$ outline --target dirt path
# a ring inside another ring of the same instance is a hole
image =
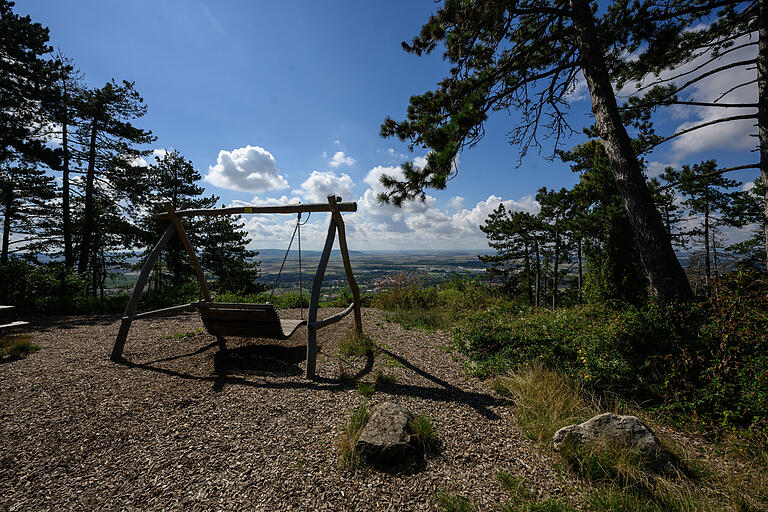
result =
[[[0,510],[424,510],[437,509],[436,490],[459,493],[486,510],[495,508],[505,497],[494,476],[500,469],[528,478],[536,488],[562,497],[567,487],[533,446],[513,425],[510,405],[490,394],[475,380],[466,376],[456,355],[443,350],[450,341],[448,334],[405,330],[384,320],[382,313],[364,310],[365,331],[382,349],[371,366],[362,358],[346,371],[370,382],[379,370],[396,378],[395,382],[379,388],[369,399],[338,383],[337,343],[350,326],[351,317],[320,332],[321,354],[318,361],[318,382],[303,380],[304,327],[287,342],[231,340],[232,358],[223,357],[195,314],[133,323],[125,354],[132,364],[120,366],[107,360],[118,325],[116,318],[65,318],[39,325],[33,341],[43,349],[21,360],[0,364]],[[352,474],[338,466],[335,442],[353,409],[366,401],[372,404],[385,400],[395,401],[431,417],[444,449],[415,474],[395,475],[371,471]]]

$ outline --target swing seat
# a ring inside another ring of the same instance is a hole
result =
[[[231,336],[264,338],[282,340],[290,338],[300,326],[308,324],[306,320],[281,319],[277,308],[271,304],[251,304],[231,303],[195,302],[205,327],[208,333],[215,336]]]

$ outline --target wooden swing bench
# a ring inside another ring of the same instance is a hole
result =
[[[174,211],[170,205],[166,204],[167,213],[160,215],[165,219],[170,219],[170,223],[160,240],[150,253],[140,273],[125,312],[110,358],[116,362],[123,361],[123,351],[131,323],[135,320],[185,310],[196,306],[207,332],[216,337],[220,347],[226,349],[224,336],[264,338],[282,340],[288,339],[302,326],[307,326],[307,347],[306,378],[314,378],[317,352],[317,330],[337,322],[354,311],[356,332],[362,333],[361,307],[359,289],[353,276],[341,212],[353,212],[357,210],[356,202],[342,203],[340,197],[329,195],[327,204],[322,203],[256,207],[238,207]],[[298,214],[297,228],[299,232],[299,258],[301,253],[300,244],[301,213],[331,212],[327,237],[312,284],[307,319],[282,319],[277,308],[273,304],[223,303],[213,302],[201,267],[181,222],[181,217],[249,214],[294,213]],[[196,302],[140,313],[135,312],[152,269],[160,254],[174,233],[178,233],[191,261],[201,288],[202,299]],[[339,235],[339,246],[346,276],[354,301],[342,312],[318,321],[317,316],[322,282],[337,231]]]

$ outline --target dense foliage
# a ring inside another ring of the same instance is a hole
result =
[[[722,277],[717,292],[707,299],[692,303],[678,304],[650,300],[641,305],[609,303],[578,306],[552,311],[533,309],[503,303],[478,311],[456,328],[455,338],[457,347],[471,357],[471,371],[484,377],[537,360],[564,372],[596,391],[644,401],[648,400],[681,413],[692,413],[723,425],[768,429],[764,414],[768,404],[768,303],[768,279],[754,270],[741,269]]]

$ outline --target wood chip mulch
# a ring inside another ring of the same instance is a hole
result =
[[[495,509],[506,497],[495,477],[500,469],[525,478],[544,496],[574,497],[573,484],[564,482],[545,455],[514,426],[511,404],[493,395],[477,380],[466,375],[461,358],[446,350],[451,334],[440,332],[406,331],[376,310],[364,310],[364,330],[380,348],[372,365],[363,358],[346,364],[336,356],[338,344],[351,327],[351,316],[319,332],[318,380],[304,380],[304,327],[286,342],[229,339],[230,355],[219,352],[214,338],[203,331],[200,319],[193,313],[133,322],[125,352],[128,364],[114,364],[108,358],[119,324],[117,317],[71,317],[37,321],[29,332],[41,350],[20,360],[0,363],[0,510],[275,510],[438,510],[437,491],[461,494],[484,510]],[[353,409],[365,402],[373,405],[382,400],[395,401],[432,418],[443,449],[410,472],[397,473],[366,470],[351,473],[338,465],[336,442]],[[397,381],[380,386],[369,399],[339,382],[339,368],[370,382],[380,370]],[[298,318],[298,311],[285,311],[284,318]],[[336,311],[321,309],[323,317]]]

